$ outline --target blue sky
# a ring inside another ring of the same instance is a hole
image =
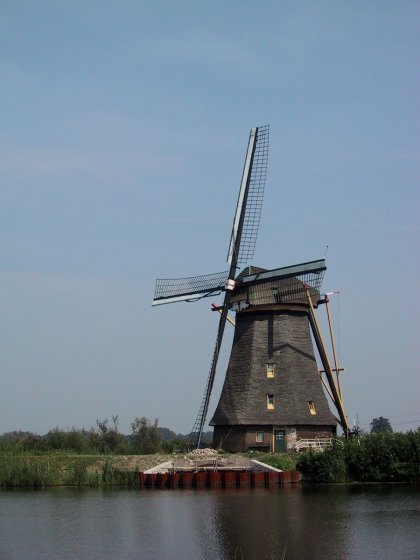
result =
[[[211,300],[151,308],[155,277],[206,274],[226,269],[226,256],[249,130],[253,126],[270,124],[271,140],[265,200],[254,265],[270,268],[321,258],[328,244],[325,291],[341,290],[332,303],[348,415],[367,429],[373,417],[387,416],[397,430],[419,426],[419,205],[419,39],[420,9],[417,2],[256,2],[13,1],[3,0],[0,5],[0,256],[1,357],[0,433],[18,428],[43,433],[53,427],[91,427],[98,418],[119,414],[121,430],[127,432],[135,416],[159,417],[159,424],[184,433],[191,429],[202,397],[217,328],[217,317],[210,312]],[[224,375],[232,333],[227,331],[210,413],[214,410]]]

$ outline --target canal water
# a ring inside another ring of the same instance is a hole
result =
[[[281,559],[284,551],[286,560],[323,559],[367,560],[420,560],[420,504],[418,487],[389,485],[350,486],[332,485],[314,487],[294,486],[272,489],[206,490],[150,490],[57,488],[32,491],[22,490],[0,491],[0,560],[135,560],[202,560],[262,560]]]

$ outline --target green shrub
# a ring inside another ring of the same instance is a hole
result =
[[[336,439],[334,445],[322,452],[308,451],[302,455],[298,463],[297,467],[307,479],[317,482],[340,482],[344,481],[381,482],[389,481],[402,482],[419,480],[420,470],[419,462],[420,448],[420,430],[415,432],[401,433],[376,433],[356,438],[352,438],[347,441]]]
[[[297,469],[307,478],[316,482],[345,482],[347,478],[345,455],[343,445],[337,441],[330,447],[325,449],[323,452],[310,449],[303,454],[297,463]]]

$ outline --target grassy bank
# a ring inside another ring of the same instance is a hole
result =
[[[61,453],[47,453],[34,455],[13,453],[8,455],[3,453],[0,457],[0,487],[38,487],[63,485],[74,486],[136,486],[138,482],[138,472],[168,459],[168,457],[163,455],[147,456],[129,456],[81,455]]]

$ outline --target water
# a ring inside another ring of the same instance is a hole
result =
[[[420,560],[420,505],[418,487],[372,485],[368,486],[343,486],[287,487],[279,489],[201,490],[148,490],[59,488],[34,491],[18,490],[0,492],[0,560],[84,560],[181,559],[236,560],[261,560],[281,558],[286,547],[286,559],[331,559]]]

